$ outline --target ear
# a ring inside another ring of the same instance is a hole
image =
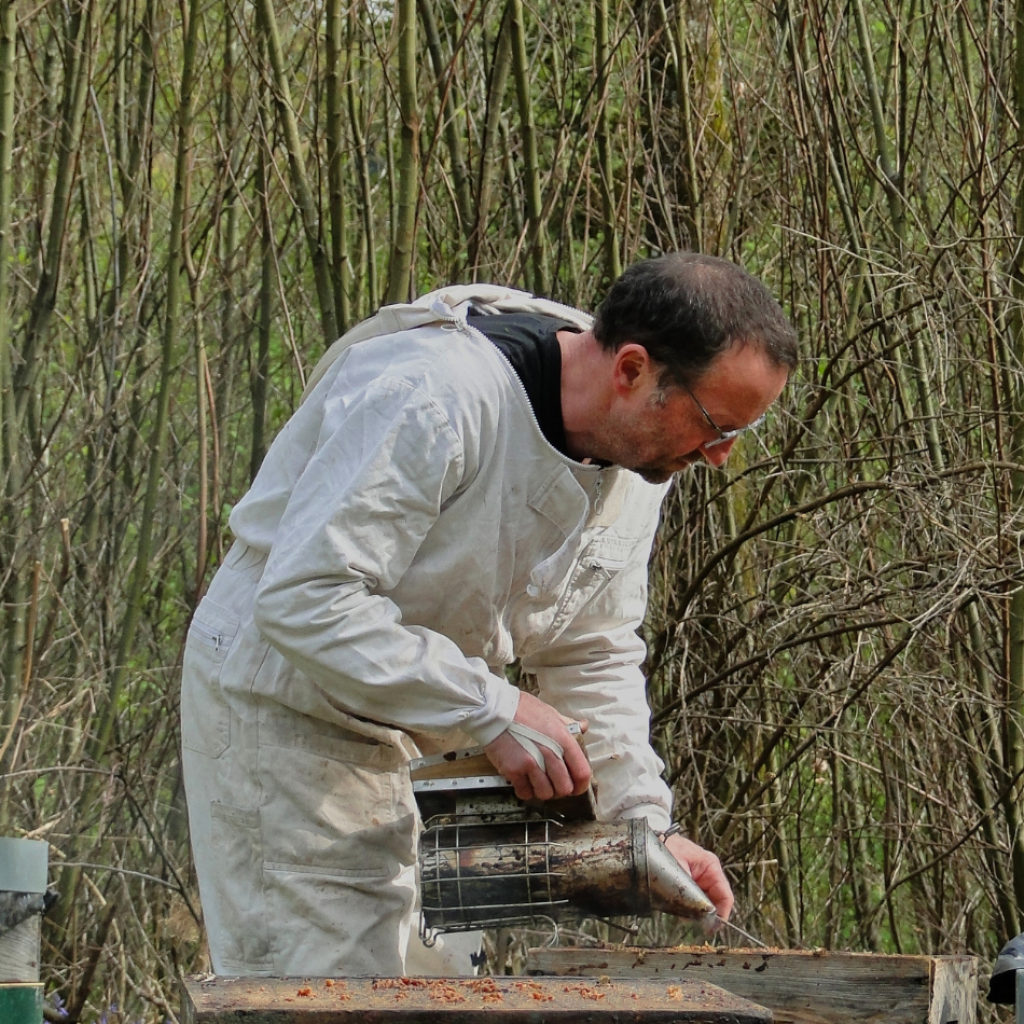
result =
[[[647,351],[642,345],[627,342],[616,351],[613,368],[613,383],[616,390],[623,398],[632,393],[644,391],[649,385],[650,380],[657,377],[652,361]]]

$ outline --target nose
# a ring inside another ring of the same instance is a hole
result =
[[[727,459],[735,443],[735,439],[731,439],[720,444],[707,448],[702,448],[701,453],[705,461],[709,464],[717,468],[722,466]]]

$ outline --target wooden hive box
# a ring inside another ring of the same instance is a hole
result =
[[[374,1024],[770,1024],[772,1012],[700,980],[668,982],[651,978],[595,979],[484,977],[469,979],[428,978],[268,979],[193,978],[183,981],[182,1024]]]
[[[701,979],[770,1008],[779,1024],[849,1024],[875,1022],[890,1024],[976,1024],[978,959],[968,956],[944,956],[884,955],[817,951],[720,949],[704,946],[669,949],[606,948],[548,948],[529,951],[527,974],[572,977],[605,976],[615,978]]]

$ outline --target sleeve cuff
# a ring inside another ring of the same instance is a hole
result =
[[[521,691],[510,683],[497,677],[493,677],[496,684],[488,695],[489,699],[485,707],[477,712],[467,716],[461,727],[481,745],[486,746],[506,730],[516,714]]]
[[[646,818],[651,828],[657,832],[664,832],[671,826],[671,818],[669,812],[661,805],[650,803],[642,803],[624,809],[619,816],[619,820],[629,820],[642,817]]]

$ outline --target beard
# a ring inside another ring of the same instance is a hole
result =
[[[666,398],[664,393],[658,391],[649,398],[646,414],[604,419],[591,433],[580,439],[579,446],[589,457],[630,470],[649,483],[659,485],[665,483],[676,473],[703,459],[699,448],[678,455],[680,438],[673,435],[663,419]],[[699,435],[684,442],[692,444],[699,439]]]

